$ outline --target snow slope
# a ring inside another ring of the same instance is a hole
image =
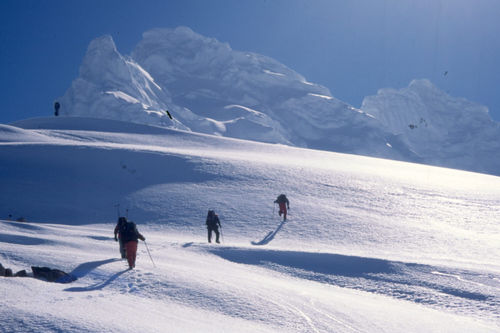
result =
[[[0,262],[15,271],[35,266],[49,266],[70,272],[79,279],[71,284],[53,284],[29,278],[0,278],[1,299],[9,300],[0,311],[0,320],[7,332],[73,331],[216,332],[492,332],[500,330],[500,282],[499,249],[500,177],[387,160],[239,140],[111,120],[63,117],[26,120],[0,127],[0,216],[25,217],[29,222],[0,221]],[[146,239],[154,264],[142,242],[140,246],[136,271],[126,271],[112,236],[116,214],[116,204],[136,222]],[[208,207],[217,210],[223,223],[223,245],[207,244],[204,220]],[[283,224],[273,209],[273,199],[283,191],[291,200],[290,220]]]
[[[486,107],[463,99],[449,96],[426,80],[415,80],[405,89],[381,89],[377,95],[366,97],[360,110],[337,99],[323,86],[309,82],[300,74],[271,58],[253,53],[234,50],[226,43],[197,34],[186,26],[173,29],[155,29],[145,32],[142,39],[128,57],[119,53],[111,36],[100,37],[91,42],[80,68],[80,74],[60,100],[62,115],[111,119],[189,130],[196,132],[243,139],[400,160],[450,167],[498,175],[500,163],[500,125],[489,117]],[[166,115],[166,109],[174,116],[173,121]]]

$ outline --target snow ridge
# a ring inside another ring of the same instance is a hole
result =
[[[202,133],[273,143],[432,164],[495,174],[500,174],[500,125],[489,118],[486,107],[462,99],[449,96],[427,80],[416,80],[401,90],[381,89],[376,96],[366,97],[360,110],[337,99],[323,86],[309,82],[301,75],[274,59],[258,54],[233,50],[229,44],[198,34],[186,26],[173,29],[159,28],[145,32],[142,39],[128,57],[120,55],[110,35],[101,37],[91,42],[80,70],[80,75],[61,99],[61,114],[66,115],[114,119],[187,130]],[[166,114],[167,109],[175,117],[172,121]]]
[[[488,114],[488,108],[461,98],[453,98],[433,85],[429,80],[422,79],[412,81],[408,87],[399,90],[391,89],[380,89],[377,95],[366,97],[363,102],[361,109],[373,115],[378,119],[392,132],[402,136],[409,147],[425,161],[429,161],[433,164],[493,174],[499,174],[500,162],[500,124],[493,121]]]

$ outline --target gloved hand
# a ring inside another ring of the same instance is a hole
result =
[[[139,238],[143,241],[147,240],[145,238],[145,237]]]
[[[118,241],[118,239],[115,235],[114,240],[117,241]]]

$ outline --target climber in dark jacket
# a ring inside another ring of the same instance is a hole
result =
[[[125,217],[119,217],[117,224],[115,227],[114,232],[114,239],[119,242],[119,249],[122,260],[126,258],[125,247],[121,236],[120,231],[121,226],[125,223],[127,223],[127,221]]]
[[[218,216],[213,210],[209,210],[207,215],[206,222],[207,229],[208,233],[208,242],[211,243],[212,233],[212,231],[215,232],[216,238],[216,243],[220,243],[219,238],[220,234],[219,231],[219,227],[221,227],[221,224]]]
[[[60,103],[56,101],[54,104],[54,108],[55,110],[54,115],[57,117],[59,115]]]
[[[126,219],[121,225],[119,229],[120,238],[124,245],[126,256],[130,269],[133,269],[135,267],[136,255],[137,251],[138,239],[145,241],[145,237],[141,234],[138,231],[135,223],[131,221],[126,221]]]

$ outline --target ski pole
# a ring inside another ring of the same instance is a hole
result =
[[[156,268],[156,266],[151,255],[146,241],[144,240],[145,245],[150,258],[152,262],[154,267]]]
[[[222,227],[220,224],[220,231],[221,235],[222,243],[224,243],[224,239],[223,234]]]
[[[119,219],[120,216],[120,211],[119,210],[120,204],[116,204],[115,207],[117,207],[117,213]]]

